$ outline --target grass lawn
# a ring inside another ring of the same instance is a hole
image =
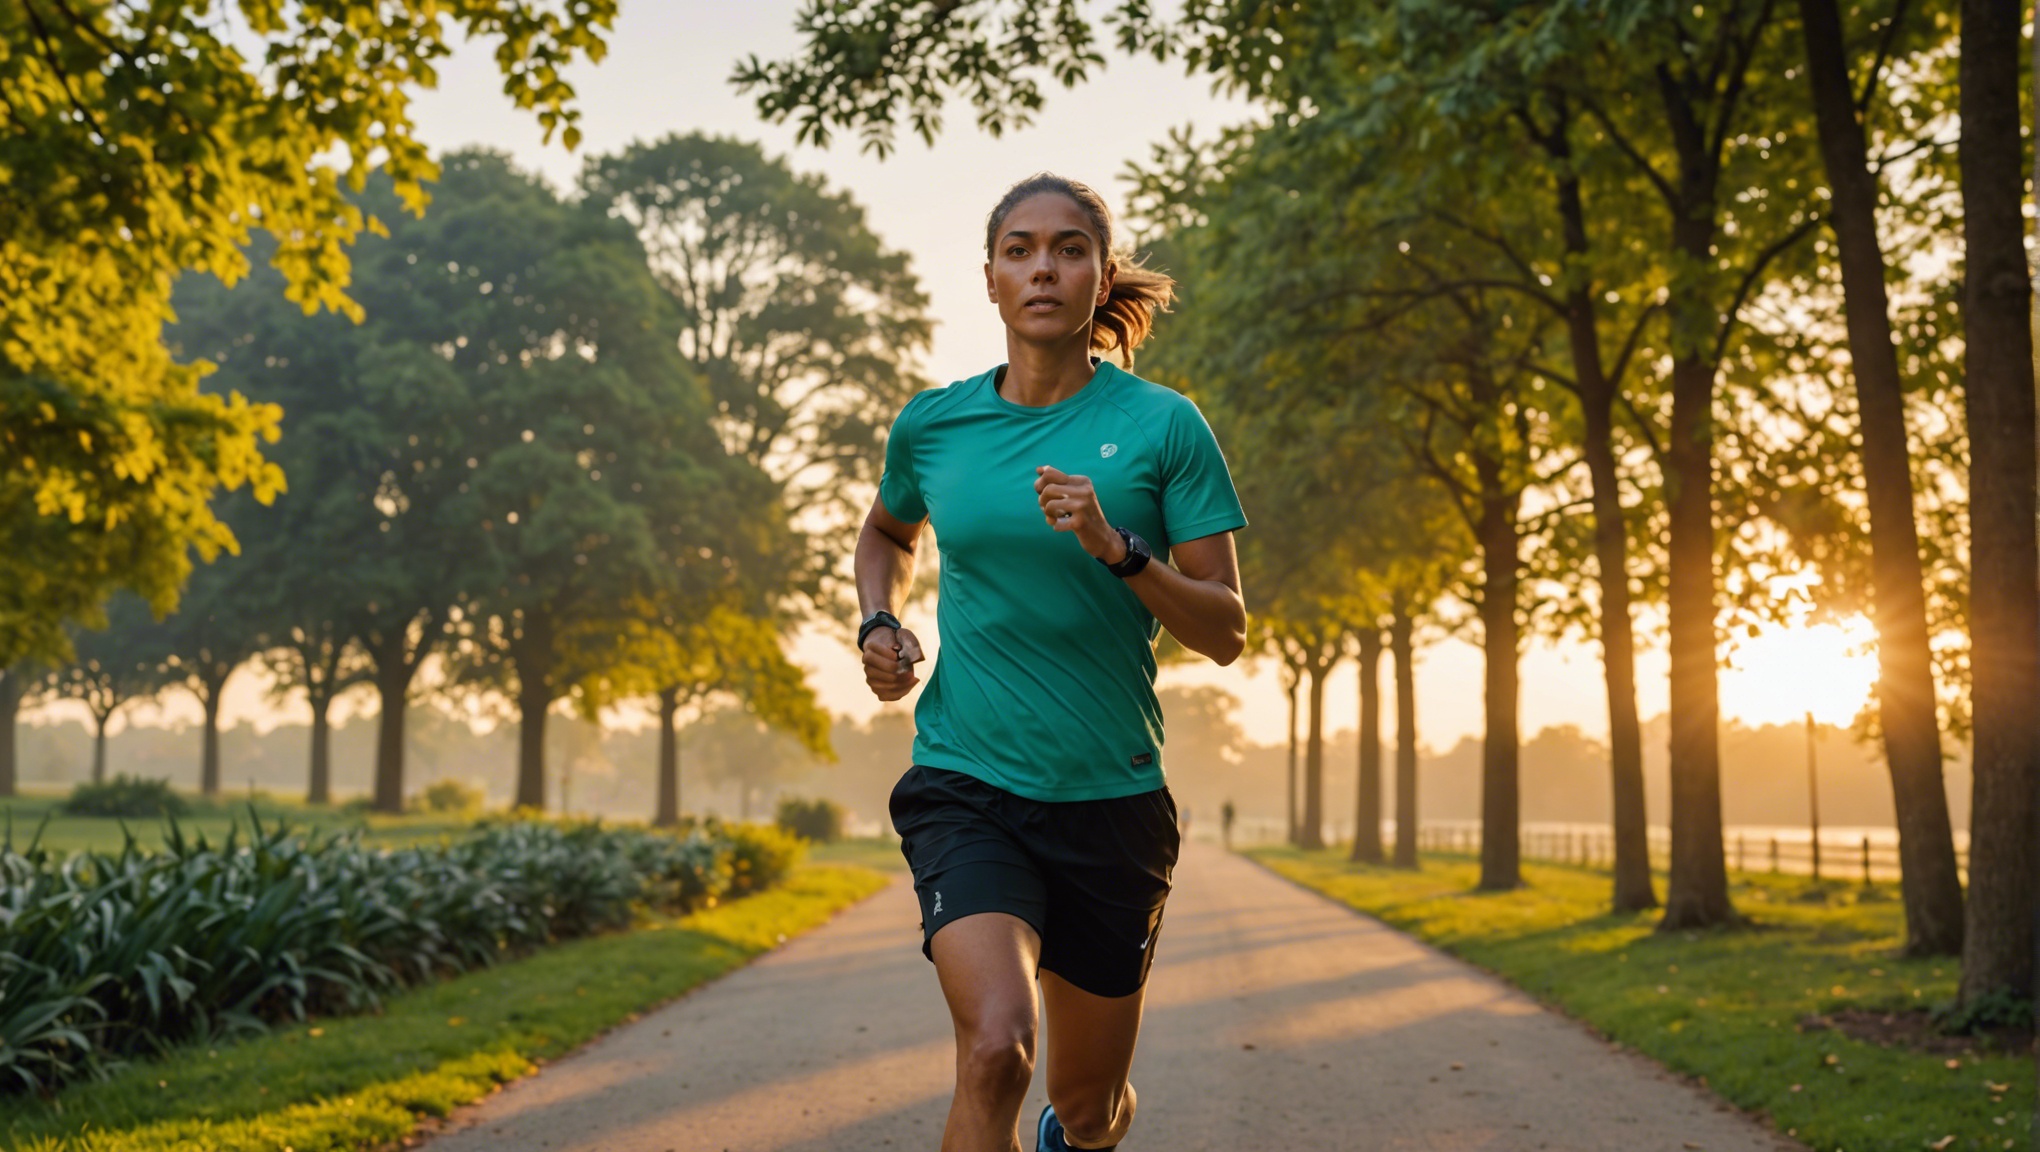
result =
[[[442,1115],[613,1027],[743,963],[883,887],[885,876],[854,864],[810,863],[772,890],[682,918],[653,918],[633,931],[561,944],[510,963],[422,987],[389,999],[380,1015],[320,1020],[237,1042],[179,1050],[158,1061],[134,1065],[106,1082],[74,1086],[49,1103],[15,1098],[0,1102],[0,1148],[87,1152],[349,1152],[388,1144],[410,1134],[421,1115]]]
[[[886,872],[905,872],[907,868],[897,839],[886,837],[843,839],[831,844],[810,845],[807,857],[811,862],[853,864]]]
[[[1348,864],[1341,850],[1311,853],[1268,847],[1247,854],[1284,875],[1498,974],[1541,1000],[1684,1073],[1822,1152],[2030,1150],[2035,1070],[2031,1058],[1976,1050],[1931,1055],[1854,1040],[1832,1029],[1801,1029],[1802,1020],[1847,1009],[1912,1010],[1952,999],[1958,974],[1954,962],[1902,960],[1903,913],[1893,884],[1872,887],[1754,874],[1733,877],[1734,901],[1754,927],[1720,932],[1657,934],[1654,915],[1606,914],[1607,875],[1570,867],[1525,864],[1526,888],[1509,894],[1474,894],[1478,863],[1465,857],[1427,857],[1420,873]]]
[[[369,842],[394,847],[461,834],[473,824],[471,817],[445,814],[409,814],[394,816],[343,811],[336,807],[321,808],[266,793],[226,794],[211,800],[182,793],[192,812],[177,821],[188,837],[202,834],[217,844],[236,823],[247,826],[251,806],[265,824],[281,819],[302,830],[337,831],[362,827]],[[46,816],[50,819],[42,834],[43,845],[64,852],[88,849],[117,852],[124,843],[123,823],[145,847],[159,847],[170,825],[164,820],[66,816],[58,812],[66,796],[47,794],[28,794],[0,800],[0,834],[6,831],[10,822],[15,847],[24,848]]]

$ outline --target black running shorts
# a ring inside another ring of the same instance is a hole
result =
[[[1147,978],[1180,845],[1175,804],[1166,787],[1125,797],[1090,801],[1044,802],[1020,797],[964,773],[915,765],[897,783],[888,806],[921,903],[924,953],[932,957],[929,941],[947,924],[977,913],[1004,912],[1034,927],[1043,942],[1040,967],[1095,995],[1118,998],[1139,990]]]

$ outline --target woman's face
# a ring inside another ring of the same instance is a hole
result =
[[[1086,331],[1096,308],[1109,298],[1112,275],[1089,217],[1073,199],[1057,193],[1042,193],[1022,201],[1001,222],[986,269],[988,294],[1009,330],[1032,343],[1060,343]]]

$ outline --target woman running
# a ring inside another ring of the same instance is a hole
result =
[[[1117,1147],[1137,1111],[1129,1075],[1148,975],[1179,845],[1174,803],[1163,781],[1163,722],[1153,687],[1158,624],[1189,648],[1227,665],[1243,651],[1246,619],[1231,533],[1246,522],[1212,431],[1189,399],[1091,356],[1116,350],[1126,364],[1173,293],[1173,281],[1116,252],[1109,209],[1089,186],[1044,173],[1012,187],[989,216],[986,235],[988,295],[1007,328],[1007,365],[912,398],[892,428],[879,492],[860,535],[855,563],[863,620],[858,637],[868,683],[880,700],[898,700],[916,685],[921,645],[894,615],[911,589],[923,524],[934,524],[942,563],[938,620],[943,652],[917,705],[913,764],[892,792],[889,808],[921,902],[925,953],[934,963],[957,1033],[957,1082],[941,1148],[946,1152],[1012,1152],[1035,1061],[1037,976],[1047,1019],[1047,1097],[1034,1144],[1042,1152]]]

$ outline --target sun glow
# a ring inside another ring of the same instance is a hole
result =
[[[1843,726],[1852,722],[1868,700],[1877,677],[1874,627],[1859,614],[1839,621],[1765,628],[1754,636],[1741,636],[1728,654],[1720,679],[1722,717],[1753,726],[1797,722],[1810,711],[1818,723]]]

